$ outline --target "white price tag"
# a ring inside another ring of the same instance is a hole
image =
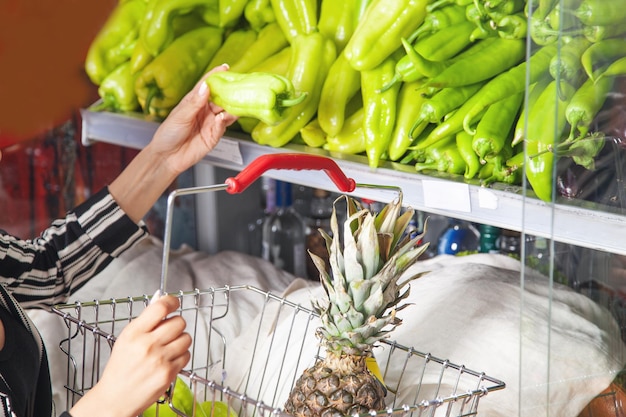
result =
[[[426,207],[433,208],[466,212],[471,212],[470,192],[468,184],[457,183],[444,181],[428,180],[423,180],[424,203]]]
[[[498,199],[497,195],[493,192],[489,190],[481,187],[478,191],[478,201],[480,208],[490,209],[494,209],[494,210],[498,208]]]
[[[215,147],[209,154],[210,157],[222,160],[241,165],[243,164],[243,159],[239,148],[239,144],[237,141],[225,138],[222,138]]]

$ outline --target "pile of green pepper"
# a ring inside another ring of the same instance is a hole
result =
[[[93,42],[86,57],[85,70],[103,97],[99,107],[114,111],[140,111],[163,118],[207,70],[225,62],[231,69],[209,82],[217,103],[240,117],[237,125],[258,143],[279,148],[293,141],[336,154],[363,154],[373,169],[384,163],[410,165],[419,171],[436,171],[488,185],[493,182],[520,184],[524,175],[539,199],[553,201],[555,164],[558,158],[572,156],[579,163],[591,168],[602,132],[593,132],[593,122],[618,78],[626,74],[626,11],[616,3],[603,0],[351,0],[121,0]]]

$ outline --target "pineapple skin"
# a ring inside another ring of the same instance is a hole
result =
[[[330,352],[324,360],[317,361],[315,365],[305,370],[296,382],[289,398],[285,404],[285,411],[295,417],[337,417],[383,409],[385,405],[385,393],[382,385],[371,372],[367,369],[365,356],[347,355],[339,356]]]

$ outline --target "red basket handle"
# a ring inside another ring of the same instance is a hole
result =
[[[276,154],[266,154],[259,157],[254,160],[235,177],[228,177],[225,182],[227,186],[226,191],[231,194],[241,193],[243,191],[266,171],[272,169],[305,170],[324,170],[341,192],[351,192],[356,188],[356,184],[354,180],[347,177],[333,159],[322,156],[306,154],[292,153],[278,153]]]

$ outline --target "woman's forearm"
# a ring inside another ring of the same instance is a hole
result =
[[[151,208],[171,183],[175,180],[179,173],[174,171],[166,162],[164,157],[157,153],[156,154],[148,144],[130,163],[123,171],[109,186],[109,191],[118,204],[131,219],[136,223],[140,221]]]

